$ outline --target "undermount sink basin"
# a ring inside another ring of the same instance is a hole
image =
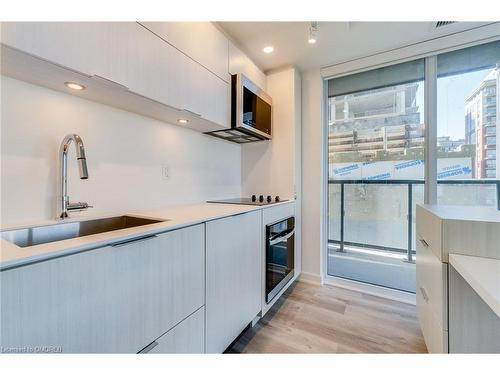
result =
[[[59,223],[52,225],[34,227],[12,230],[8,230],[0,232],[1,238],[18,246],[23,247],[27,247],[47,243],[63,240],[81,237],[89,235],[152,224],[161,222],[166,220],[156,220],[130,216],[118,216],[107,218],[76,222]]]

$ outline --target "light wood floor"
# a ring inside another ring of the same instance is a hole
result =
[[[329,286],[317,286],[301,282],[297,282],[289,288],[266,315],[256,326],[247,330],[227,352],[234,353],[427,353],[426,347],[416,317],[415,306],[397,302],[341,288]]]

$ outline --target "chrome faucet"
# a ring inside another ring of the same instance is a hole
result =
[[[62,141],[59,152],[60,168],[60,176],[58,196],[58,210],[60,211],[59,216],[60,219],[64,219],[69,217],[68,212],[71,211],[78,211],[85,210],[90,207],[87,202],[70,203],[67,188],[67,156],[69,147],[73,141],[75,143],[77,159],[80,177],[80,179],[88,179],[88,173],[85,152],[83,141],[77,134],[68,134]]]

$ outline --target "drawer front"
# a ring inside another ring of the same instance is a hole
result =
[[[427,210],[417,205],[416,216],[416,231],[418,236],[426,242],[435,254],[437,258],[441,261],[443,261],[442,252],[442,220]]]
[[[202,307],[169,331],[153,342],[149,347],[153,348],[147,352],[152,353],[161,353],[165,354],[170,353],[204,353],[204,341],[205,319],[205,309]]]
[[[447,264],[440,261],[430,247],[423,242],[421,237],[417,234],[416,275],[416,287],[417,295],[420,294],[425,302],[433,312],[442,327],[447,331],[448,323],[447,318],[448,314],[447,305],[447,287],[448,283],[447,276]]]
[[[427,299],[428,297],[417,286],[416,296],[417,310],[417,314],[428,351],[430,353],[448,353],[448,333],[441,325],[439,320],[435,315]]]
[[[295,202],[291,202],[276,206],[271,206],[263,209],[263,224],[266,225],[295,215]]]

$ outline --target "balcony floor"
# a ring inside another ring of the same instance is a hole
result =
[[[361,247],[345,246],[343,252],[338,251],[339,249],[338,245],[330,244],[328,245],[327,271],[330,276],[335,276],[376,285],[404,291],[414,293],[416,276],[415,263],[409,263],[407,260],[407,254],[365,247]],[[413,261],[415,258],[415,254],[413,254]]]

